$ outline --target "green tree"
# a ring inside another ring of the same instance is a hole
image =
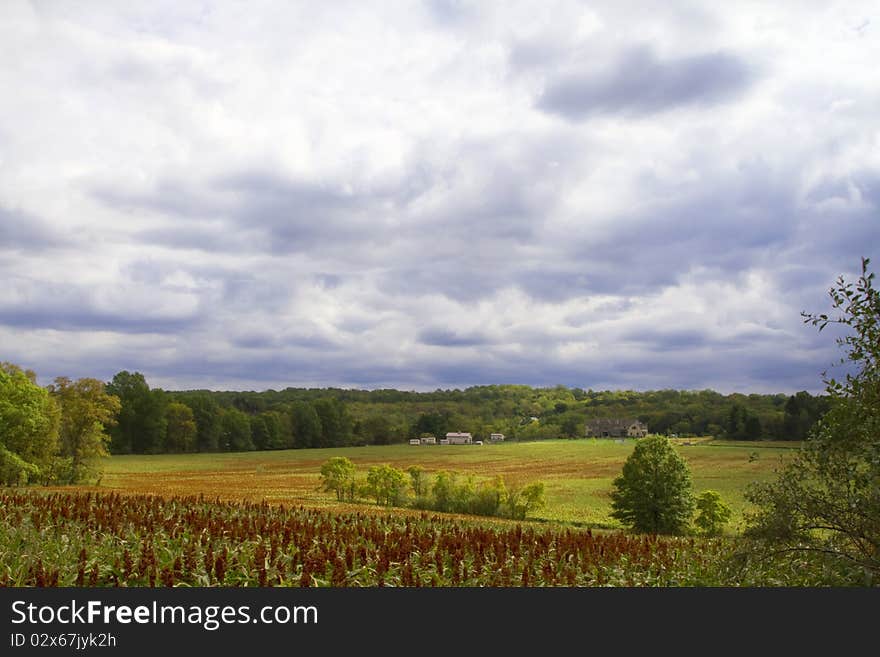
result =
[[[543,482],[533,482],[520,489],[512,487],[508,495],[507,507],[510,517],[516,519],[525,519],[529,513],[540,509],[545,506],[545,487]]]
[[[361,422],[361,433],[367,444],[381,445],[390,444],[394,436],[394,432],[392,424],[385,415],[375,415],[367,418]]]
[[[830,292],[833,307],[839,316],[803,314],[804,321],[822,330],[831,322],[844,327],[847,334],[836,341],[846,354],[840,359],[849,371],[843,380],[825,379],[830,408],[813,430],[793,460],[780,470],[775,481],[754,486],[747,492],[747,499],[758,507],[748,518],[747,535],[759,539],[758,550],[765,556],[820,555],[828,565],[838,565],[840,571],[857,573],[867,581],[880,582],[880,293],[874,286],[874,274],[868,271],[869,259],[863,259],[861,275],[855,283],[839,278]]]
[[[694,522],[699,533],[708,536],[717,536],[722,534],[725,526],[729,521],[732,513],[730,507],[723,502],[720,494],[713,490],[705,490],[696,499],[696,505],[697,515]]]
[[[8,485],[26,484],[44,476],[59,448],[60,411],[48,391],[37,385],[35,373],[24,370],[10,363],[2,362],[0,366],[0,483]]]
[[[167,425],[165,443],[166,450],[170,452],[192,452],[196,450],[198,434],[196,422],[192,409],[184,403],[178,402],[170,402],[167,407],[166,413]]]
[[[453,473],[455,476],[451,490],[450,506],[449,510],[455,513],[461,513],[466,514],[473,513],[473,509],[476,496],[476,483],[473,475],[466,476],[463,481],[458,479],[457,473]]]
[[[332,457],[322,465],[320,471],[323,490],[328,492],[332,491],[336,493],[337,501],[343,501],[347,499],[354,502],[356,485],[355,478],[356,467],[347,457]]]
[[[794,440],[801,441],[806,439],[810,431],[826,410],[823,401],[802,390],[795,395],[789,397],[784,406],[784,416],[781,437],[786,440]]]
[[[221,413],[219,405],[209,393],[194,393],[184,397],[183,401],[192,409],[197,429],[197,448],[199,452],[217,452],[220,446],[221,426]]]
[[[367,476],[367,485],[371,495],[375,498],[378,505],[393,506],[401,504],[406,486],[406,474],[399,470],[387,464],[374,466],[369,469]]]
[[[694,506],[691,479],[687,465],[664,436],[654,435],[638,440],[633,452],[624,463],[622,474],[614,480],[614,489],[611,494],[612,504],[612,517],[640,532],[663,534],[680,534],[688,527]]]
[[[115,396],[107,393],[103,382],[92,378],[83,378],[73,381],[66,377],[57,377],[50,390],[61,410],[60,436],[61,456],[69,460],[69,470],[66,478],[68,484],[83,480],[93,472],[91,464],[96,458],[109,455],[108,447],[111,439],[104,429],[113,425],[121,407],[120,400]]]
[[[582,436],[584,431],[584,419],[583,415],[579,413],[569,412],[562,416],[561,415],[560,430],[563,435],[569,438],[578,438]]]
[[[309,448],[321,446],[322,426],[321,419],[311,403],[304,401],[294,402],[291,412],[291,422],[293,437],[293,447],[298,448]]]
[[[163,390],[151,390],[143,375],[137,372],[120,371],[107,386],[107,392],[119,398],[121,406],[117,422],[111,430],[111,451],[115,453],[157,453],[165,450],[164,441],[167,432],[166,401]]]
[[[426,490],[425,475],[425,470],[422,466],[414,465],[409,467],[407,471],[410,477],[411,486],[416,497],[420,497],[425,494]]]
[[[251,435],[252,441],[255,449],[260,450],[266,450],[269,443],[269,429],[266,422],[266,418],[262,414],[258,415],[254,415],[250,417]]]
[[[434,499],[434,508],[439,511],[444,512],[452,510],[454,492],[457,477],[455,472],[439,471],[435,475],[431,489]]]
[[[263,449],[288,449],[293,447],[293,440],[291,422],[289,414],[276,411],[265,411],[258,416],[262,419],[266,429],[266,436],[267,442]]]
[[[418,418],[413,426],[412,434],[417,435],[432,435],[439,438],[445,435],[449,430],[449,422],[450,418],[448,413],[436,412],[422,413]]]
[[[245,413],[233,407],[225,410],[222,415],[221,420],[221,444],[224,449],[230,451],[250,451],[254,450],[254,445],[252,441],[251,426],[249,416]]]
[[[326,447],[345,446],[351,442],[353,424],[343,403],[336,399],[326,398],[317,400],[314,404],[314,409],[320,419],[321,435],[319,446]]]
[[[496,516],[500,514],[502,509],[502,505],[508,500],[508,491],[503,479],[499,474],[492,479],[481,484],[476,491],[472,504],[471,512],[478,515],[489,516]]]

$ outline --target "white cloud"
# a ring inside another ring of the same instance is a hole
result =
[[[530,2],[461,4],[130,3],[120,6],[8,2],[0,26],[0,85],[12,91],[0,114],[0,358],[20,362],[47,379],[62,374],[110,377],[119,369],[138,369],[163,387],[261,388],[306,385],[434,387],[505,381],[602,387],[714,387],[720,390],[815,390],[831,351],[800,324],[799,311],[823,308],[825,289],[880,241],[880,136],[874,113],[880,94],[871,63],[880,57],[870,3],[636,5],[558,1],[550,8]]]

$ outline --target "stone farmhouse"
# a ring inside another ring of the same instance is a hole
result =
[[[453,445],[454,444],[472,444],[473,440],[471,434],[466,432],[448,432],[446,435],[447,444]]]
[[[637,438],[646,436],[648,432],[648,428],[646,424],[636,419],[624,418],[599,418],[586,421],[586,437],[632,437]]]

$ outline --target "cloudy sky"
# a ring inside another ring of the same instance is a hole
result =
[[[429,389],[496,383],[640,389],[670,388],[752,392],[821,391],[821,373],[840,355],[832,336],[801,324],[800,311],[827,311],[827,291],[838,275],[856,273],[861,255],[880,259],[880,14],[876,2],[458,2],[92,2],[3,0],[0,29],[0,358],[36,370],[44,383],[59,375],[111,378],[119,369],[138,370],[162,388],[264,389],[291,386]]]

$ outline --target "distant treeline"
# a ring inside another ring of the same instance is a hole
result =
[[[150,387],[142,374],[122,371],[106,385],[106,391],[122,401],[117,424],[110,429],[112,453],[207,452],[261,450],[401,443],[422,435],[442,436],[449,431],[466,431],[485,441],[494,432],[504,433],[508,441],[584,437],[586,419],[601,417],[637,418],[647,424],[650,432],[683,436],[707,435],[736,440],[803,440],[809,430],[827,409],[826,398],[799,391],[796,395],[722,394],[712,391],[597,391],[566,387],[538,388],[521,385],[493,385],[423,393],[385,389],[371,391],[330,388],[316,389],[290,388],[260,392],[168,391]]]

